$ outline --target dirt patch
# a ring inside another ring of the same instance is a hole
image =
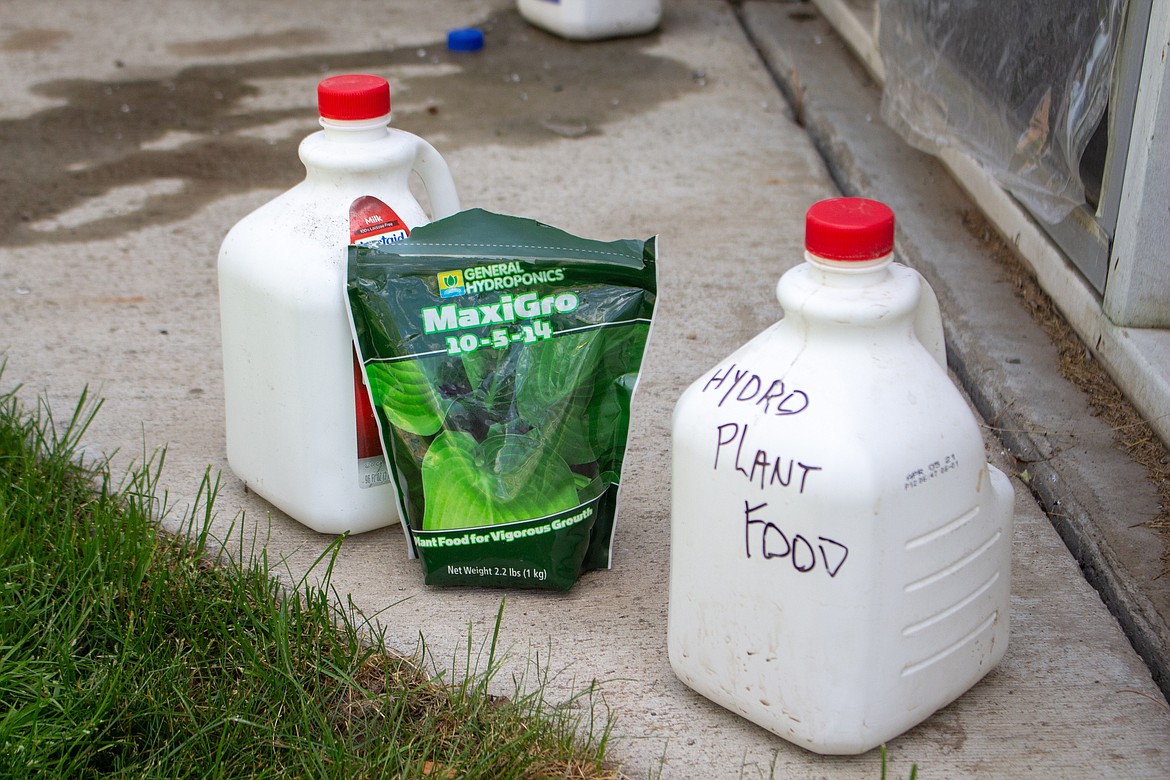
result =
[[[1143,524],[1149,527],[1159,529],[1170,544],[1170,453],[1157,434],[1123,395],[1106,371],[1060,313],[1052,301],[1011,248],[980,214],[965,211],[962,221],[967,230],[984,244],[1004,269],[1006,280],[1012,284],[1017,297],[1025,306],[1035,322],[1058,349],[1060,373],[1087,396],[1093,415],[1101,417],[1113,429],[1115,445],[1134,461],[1146,468],[1148,477],[1159,493],[1160,513]],[[1162,560],[1169,566],[1162,576],[1170,572],[1170,551]]]
[[[262,49],[276,49],[321,43],[327,38],[323,31],[308,29],[294,29],[277,32],[259,34],[223,39],[215,39],[173,43],[167,46],[168,50],[177,55],[189,57],[200,57],[245,54]]]
[[[16,246],[48,242],[101,240],[149,225],[183,220],[216,198],[262,188],[285,189],[304,177],[295,152],[302,137],[316,129],[315,80],[329,73],[364,71],[388,75],[393,91],[427,107],[394,124],[422,136],[445,138],[441,153],[469,145],[498,144],[523,147],[602,134],[607,124],[628,119],[703,86],[684,63],[648,53],[658,40],[656,35],[589,43],[569,42],[530,27],[511,9],[476,25],[485,32],[486,47],[478,53],[447,52],[445,40],[419,46],[254,59],[234,64],[191,66],[165,78],[114,81],[60,80],[39,84],[34,90],[63,104],[28,117],[0,122],[0,245]],[[181,189],[155,193],[126,211],[72,224],[53,219],[117,188],[144,187],[157,180],[182,180]],[[245,107],[245,100],[258,94],[257,80],[306,78],[303,106],[267,110]],[[236,50],[244,40],[180,43],[186,53],[208,55]],[[45,34],[9,37],[7,45],[48,45],[53,37]],[[283,122],[304,123],[303,129],[272,138],[260,131]],[[287,44],[314,38],[311,31],[295,30],[268,41]],[[398,69],[412,74],[398,79],[395,67],[422,65],[424,69]]]
[[[51,49],[69,39],[71,35],[68,31],[44,28],[25,28],[15,30],[4,37],[3,41],[0,41],[0,50],[8,52],[20,52],[41,51]]]

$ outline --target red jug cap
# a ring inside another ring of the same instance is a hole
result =
[[[378,118],[390,114],[390,91],[388,82],[382,77],[365,74],[346,74],[323,79],[318,86],[318,109],[321,117],[336,120],[358,120]]]
[[[805,249],[812,255],[829,260],[853,262],[874,260],[890,254],[894,248],[894,215],[892,210],[882,202],[861,198],[833,198],[815,203],[806,214]]]

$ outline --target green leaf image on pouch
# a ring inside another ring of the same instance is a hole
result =
[[[592,330],[566,334],[553,339],[536,343],[523,354],[517,380],[516,399],[519,415],[529,422],[542,419],[547,410],[571,400],[571,396],[580,388],[584,381],[591,383],[598,360],[599,345],[604,331]]]
[[[500,524],[537,518],[569,510],[579,504],[574,475],[562,460],[533,436],[506,435],[489,437],[481,446],[470,434],[448,430],[433,441],[423,461],[422,472],[426,509],[422,523],[423,530],[440,530]]]
[[[631,406],[656,302],[656,240],[600,242],[579,238],[534,221],[474,209],[416,229],[407,239],[385,247],[350,247],[347,296],[356,344],[397,491],[404,527],[428,584],[569,589],[583,570],[609,567]]]
[[[436,433],[442,426],[446,405],[417,363],[413,362],[374,363],[365,368],[372,397],[392,424],[403,430],[424,436]]]

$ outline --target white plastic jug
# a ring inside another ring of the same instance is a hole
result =
[[[932,293],[917,273],[893,262],[893,212],[870,200],[844,198],[817,203],[807,212],[806,262],[782,275],[777,290],[785,317],[697,380],[681,397],[674,412],[672,522],[668,639],[670,664],[681,680],[705,696],[798,745],[826,755],[862,753],[904,732],[968,690],[1002,658],[1008,642],[1013,490],[1005,475],[987,463],[979,426],[945,369],[917,335],[942,331]]]
[[[658,26],[662,13],[661,0],[518,0],[517,7],[522,16],[531,23],[565,38],[573,40],[587,40],[643,34],[651,31]]]
[[[397,519],[396,501],[366,394],[356,367],[344,297],[347,251],[351,238],[351,206],[361,198],[366,219],[378,221],[380,241],[396,240],[428,218],[408,187],[412,171],[420,175],[436,219],[458,212],[460,203],[448,166],[434,148],[419,137],[390,127],[389,84],[381,77],[357,74],[326,78],[317,88],[322,130],[305,138],[298,151],[307,173],[304,181],[242,219],[227,235],[220,250],[218,266],[225,388],[227,453],[230,468],[252,490],[304,525],[322,533],[360,532],[388,525]]]

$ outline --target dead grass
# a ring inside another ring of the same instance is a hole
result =
[[[1170,454],[1157,434],[1123,395],[1112,379],[1060,313],[1034,277],[1011,248],[980,214],[966,211],[963,215],[964,226],[975,237],[984,243],[1005,271],[1005,278],[1012,283],[1017,297],[1025,306],[1038,326],[1047,334],[1058,350],[1060,374],[1085,394],[1093,414],[1102,418],[1113,429],[1115,445],[1135,462],[1143,466],[1160,499],[1160,512],[1143,524],[1161,531],[1170,549]],[[1163,561],[1170,564],[1170,550]]]

